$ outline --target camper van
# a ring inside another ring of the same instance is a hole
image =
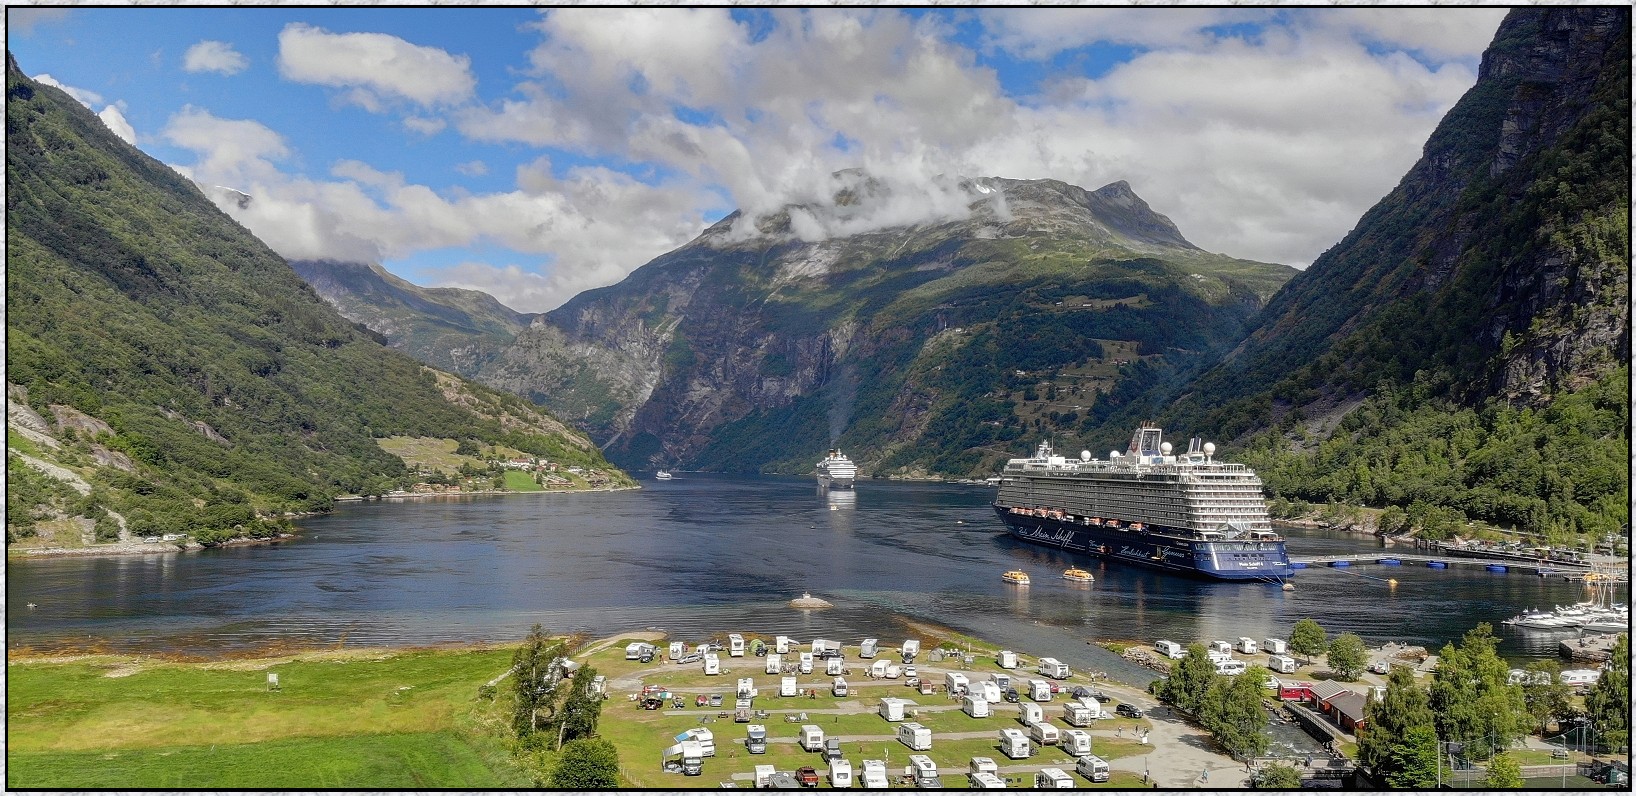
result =
[[[1031,725],[1029,733],[1030,740],[1038,746],[1053,746],[1059,744],[1061,737],[1059,729],[1048,722],[1042,721]]]
[[[912,774],[917,788],[940,788],[941,784],[939,780],[937,766],[931,758],[925,755],[916,754],[909,757]]]
[[[969,683],[968,694],[992,703],[1000,702],[1002,698],[1002,691],[993,681],[986,680]]]
[[[870,675],[877,679],[886,677],[887,668],[890,664],[886,659],[877,659],[870,665]]]
[[[862,765],[862,773],[858,783],[859,787],[870,790],[884,790],[888,788],[888,783],[885,762],[880,760],[863,760]]]
[[[899,722],[904,720],[904,712],[905,700],[892,697],[883,697],[880,702],[879,715],[887,721]]]
[[[764,789],[770,787],[770,780],[776,771],[776,767],[772,765],[758,765],[754,767],[755,784],[755,788],[760,789]]]
[[[1106,782],[1110,779],[1111,773],[1109,764],[1100,757],[1086,753],[1076,762],[1076,771],[1093,783]]]
[[[1007,669],[1015,669],[1019,665],[1017,653],[1007,650],[1003,650],[998,653],[997,660],[997,664],[1000,668]]]
[[[745,641],[743,635],[734,633],[729,635],[728,652],[730,657],[743,657],[745,654]]]
[[[1006,786],[1004,780],[995,774],[984,772],[969,774],[969,787],[973,789],[1004,789]]]
[[[1054,768],[1045,768],[1036,773],[1034,787],[1038,789],[1072,789],[1076,787],[1073,779],[1060,769]]]
[[[1026,726],[1043,721],[1043,709],[1039,704],[1031,702],[1021,702],[1020,706],[1019,721]]]
[[[1296,672],[1296,662],[1293,657],[1286,655],[1277,654],[1269,656],[1269,669],[1277,673],[1290,674]]]
[[[714,653],[707,653],[704,658],[703,669],[705,675],[720,675],[720,665],[719,656]]]
[[[825,674],[829,676],[837,676],[842,674],[844,670],[844,661],[840,658],[831,657],[825,661]]]
[[[1069,702],[1064,705],[1063,714],[1063,720],[1068,724],[1075,727],[1088,727],[1092,722],[1097,717],[1087,705],[1082,702]]]
[[[641,642],[634,642],[626,646],[625,651],[625,660],[639,660],[643,662],[650,662],[655,653],[657,648],[652,644]]]
[[[1288,650],[1286,640],[1275,638],[1267,638],[1263,640],[1263,651],[1272,654],[1286,654]]]
[[[739,698],[748,699],[752,699],[760,694],[754,686],[754,682],[752,678],[739,678],[737,682],[736,694]]]
[[[799,655],[799,672],[804,675],[812,674],[814,665],[814,656],[809,652],[801,652]]]
[[[698,776],[702,774],[702,760],[703,756],[700,744],[691,740],[684,740],[664,750],[662,758],[662,766],[667,770],[679,769],[685,776]]]
[[[860,657],[865,658],[874,658],[878,653],[878,639],[874,638],[867,638],[862,641],[860,652]]]
[[[1057,679],[1066,679],[1072,675],[1068,666],[1053,658],[1040,658],[1038,665],[1038,673],[1046,677]]]
[[[794,640],[787,636],[779,635],[775,637],[774,653],[775,652],[781,655],[788,654],[792,651]]]
[[[1061,731],[1061,748],[1069,754],[1076,757],[1083,755],[1090,754],[1092,750],[1092,737],[1087,731],[1076,729],[1070,729]]]
[[[898,726],[897,739],[913,750],[922,751],[931,749],[932,741],[932,734],[930,730],[917,722],[907,722]]]
[[[1031,745],[1026,735],[1022,730],[1009,728],[1000,730],[1000,749],[1009,759],[1025,759],[1032,755]]]
[[[901,667],[896,664],[888,663],[885,670],[885,677],[888,679],[898,679],[901,675]]]
[[[990,679],[1002,693],[1012,687],[1011,678],[1010,674],[1000,673],[991,673]]]
[[[1216,663],[1216,673],[1223,675],[1234,676],[1242,674],[1248,669],[1247,665],[1242,660],[1225,660]]]
[[[1213,640],[1207,646],[1207,651],[1230,654],[1232,650],[1232,646],[1229,642],[1222,640]]]
[[[838,697],[844,697],[849,695],[849,686],[844,677],[838,676],[834,678],[832,685],[832,695]]]
[[[993,759],[985,756],[979,756],[970,758],[969,775],[974,775],[983,773],[994,774],[998,775],[998,767]]]
[[[900,649],[901,657],[905,664],[911,663],[920,652],[920,641],[916,639],[909,639],[905,641]]]
[[[783,665],[782,656],[777,654],[771,654],[766,657],[766,662],[764,670],[766,674],[773,675],[781,674]]]
[[[779,693],[779,697],[791,697],[796,696],[797,688],[797,678],[793,676],[785,676],[781,678]]]
[[[828,778],[832,788],[848,788],[853,786],[853,774],[850,762],[844,759],[833,760],[829,765]]]
[[[682,658],[686,653],[686,643],[678,641],[669,642],[668,649],[668,658],[673,661]]]
[[[1183,646],[1173,641],[1165,640],[1159,640],[1154,643],[1155,649],[1161,654],[1172,659],[1180,659],[1186,656]]]
[[[958,672],[949,672],[945,674],[945,680],[944,685],[947,692],[952,695],[956,695],[968,689],[969,681],[966,675]]]
[[[1030,698],[1038,702],[1048,702],[1052,700],[1052,690],[1049,682],[1044,680],[1036,679],[1030,681]]]
[[[973,718],[984,718],[989,717],[991,713],[988,701],[979,697],[968,695],[962,699],[962,710],[969,716]]]
[[[803,750],[809,752],[815,752],[823,750],[824,734],[822,728],[816,725],[807,724],[800,727],[799,744]]]
[[[1255,654],[1258,650],[1257,644],[1253,638],[1247,637],[1240,637],[1237,641],[1236,649],[1243,654]]]
[[[765,725],[751,724],[747,728],[746,746],[749,754],[765,754],[767,745],[767,731]]]

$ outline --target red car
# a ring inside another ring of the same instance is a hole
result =
[[[818,778],[815,768],[811,766],[803,766],[796,772],[798,780],[802,787],[809,787],[816,788],[818,784]]]

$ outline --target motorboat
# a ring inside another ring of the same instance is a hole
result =
[[[1002,580],[1008,583],[1019,585],[1030,585],[1030,578],[1028,574],[1019,570],[1006,571],[1002,576]]]
[[[658,470],[655,475],[656,480],[672,480],[672,474],[665,470]]]
[[[1093,575],[1089,572],[1080,568],[1075,567],[1071,567],[1063,572],[1062,579],[1072,582],[1087,583],[1095,581]]]

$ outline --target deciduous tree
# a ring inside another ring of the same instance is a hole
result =
[[[1302,655],[1310,664],[1310,658],[1325,652],[1328,646],[1327,635],[1318,623],[1310,618],[1304,618],[1296,623],[1290,634],[1289,647],[1292,651]]]
[[[1496,654],[1497,641],[1489,624],[1483,622],[1463,637],[1460,648],[1448,643],[1443,649],[1428,693],[1440,739],[1467,743],[1468,754],[1479,759],[1494,750],[1504,749],[1528,730],[1531,720],[1521,686],[1509,683],[1509,665]]]
[[[1483,781],[1484,788],[1521,788],[1525,784],[1522,777],[1519,763],[1509,755],[1503,752],[1496,755],[1489,761],[1486,775]]]
[[[1351,633],[1343,633],[1330,643],[1328,651],[1328,666],[1344,681],[1355,681],[1365,668],[1367,661],[1367,650],[1363,641],[1359,636]]]
[[[1185,713],[1198,714],[1212,685],[1221,676],[1216,673],[1214,663],[1210,661],[1204,645],[1195,643],[1189,646],[1185,657],[1173,667],[1167,679],[1161,683],[1156,695]]]
[[[1609,665],[1586,698],[1586,708],[1598,743],[1621,749],[1629,740],[1630,716],[1630,656],[1629,633],[1619,635],[1612,650]]]
[[[561,790],[578,791],[608,790],[619,788],[619,762],[617,750],[612,743],[600,738],[581,738],[565,744],[550,778],[550,787]]]
[[[1555,661],[1545,660],[1532,663],[1525,667],[1526,677],[1523,687],[1525,703],[1536,728],[1541,730],[1554,718],[1563,718],[1573,714],[1572,689],[1560,681],[1560,667]]]
[[[1384,698],[1380,700],[1370,697],[1365,706],[1365,724],[1359,735],[1360,761],[1393,788],[1429,788],[1434,786],[1437,751],[1434,717],[1430,710],[1428,693],[1415,682],[1412,670],[1407,667],[1395,667],[1390,672]]]
[[[1224,748],[1240,759],[1248,759],[1265,752],[1270,741],[1264,732],[1268,721],[1268,714],[1262,706],[1262,686],[1268,675],[1263,667],[1251,666],[1242,674],[1235,677],[1215,676],[1208,688],[1198,712],[1201,722]]]
[[[1299,771],[1293,767],[1281,764],[1275,764],[1260,769],[1253,778],[1254,787],[1261,789],[1273,789],[1290,790],[1300,788],[1301,780]]]

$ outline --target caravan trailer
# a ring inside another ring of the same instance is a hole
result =
[[[1229,642],[1222,640],[1213,640],[1207,646],[1207,651],[1231,655],[1232,646]]]
[[[1022,730],[1009,728],[1000,730],[1000,749],[1009,759],[1025,759],[1032,755],[1031,745],[1026,735]]]
[[[828,779],[833,788],[847,788],[852,787],[853,783],[852,769],[849,761],[844,759],[832,761],[829,765]]]
[[[880,760],[863,760],[862,765],[862,773],[858,783],[859,787],[870,790],[886,790],[888,786],[885,762]]]
[[[1060,742],[1060,730],[1053,725],[1044,721],[1033,723],[1030,728],[1030,740],[1039,746],[1054,746]]]
[[[990,679],[1002,693],[1012,687],[1011,676],[1005,673],[991,673]]]
[[[1082,702],[1069,702],[1064,705],[1063,718],[1066,723],[1075,727],[1088,727],[1096,717],[1088,706]]]
[[[1065,679],[1071,676],[1071,672],[1068,666],[1053,658],[1039,658],[1038,667],[1038,673],[1044,676],[1055,679]]]
[[[885,670],[885,677],[888,679],[898,679],[901,675],[901,669],[898,665],[888,663]]]
[[[874,638],[865,638],[862,642],[859,654],[861,658],[874,658],[878,652],[878,639]]]
[[[729,641],[728,648],[729,657],[743,657],[745,654],[745,641],[743,635],[734,633],[728,636]]]
[[[650,661],[656,652],[656,647],[652,644],[641,642],[634,642],[626,646],[625,651],[625,660],[641,660],[644,662]]]
[[[1285,640],[1276,638],[1268,638],[1263,641],[1264,651],[1273,654],[1277,654],[1281,655],[1287,653],[1287,643]]]
[[[1002,701],[1002,691],[997,684],[989,680],[970,682],[968,693],[991,703],[996,703]]]
[[[1019,664],[1017,653],[1007,650],[1003,650],[998,653],[997,660],[997,664],[1000,668],[1007,669],[1013,669],[1018,668]]]
[[[945,675],[945,689],[951,696],[956,695],[968,689],[969,683],[967,676],[958,672],[947,672]]]
[[[877,659],[870,665],[870,676],[877,679],[886,677],[887,668],[890,664],[886,659]]]
[[[840,658],[832,657],[825,660],[825,674],[829,676],[835,676],[842,675],[844,670],[844,661]]]
[[[1109,763],[1096,755],[1087,754],[1079,758],[1076,764],[1077,772],[1094,783],[1105,782],[1109,781],[1111,774]]]
[[[708,653],[704,656],[703,669],[704,675],[720,675],[720,665],[719,656],[714,653]]]
[[[932,731],[917,722],[907,722],[899,725],[897,733],[898,740],[913,750],[922,751],[932,749]]]
[[[807,675],[813,673],[814,659],[813,653],[808,652],[801,652],[799,655],[799,670],[800,674]]]
[[[998,774],[998,767],[993,759],[985,756],[979,756],[970,758],[969,775],[974,775],[983,773],[994,774]]]
[[[739,698],[746,699],[752,699],[759,695],[758,689],[755,688],[753,678],[738,678],[736,693]]]
[[[683,657],[686,653],[686,645],[684,642],[674,641],[669,643],[668,648],[668,658],[673,661]]]
[[[969,775],[969,784],[972,789],[1004,789],[1006,786],[1004,781],[995,774],[986,772],[980,772]]]
[[[883,697],[880,702],[879,713],[886,721],[899,722],[904,720],[904,712],[905,700],[892,697]]]
[[[1181,645],[1173,641],[1165,640],[1159,640],[1154,643],[1155,649],[1161,654],[1171,659],[1180,659],[1185,657],[1185,650]]]
[[[1286,655],[1277,654],[1269,656],[1268,668],[1277,673],[1290,674],[1296,671],[1296,662],[1293,657]]]
[[[1243,674],[1247,670],[1247,666],[1244,661],[1233,659],[1216,662],[1215,667],[1217,674],[1232,676]]]
[[[1247,637],[1239,637],[1237,644],[1237,648],[1239,652],[1246,654],[1255,654],[1258,650],[1257,644],[1253,638]]]
[[[1076,757],[1082,755],[1090,754],[1092,750],[1092,737],[1087,731],[1076,729],[1069,729],[1061,732],[1061,748],[1069,754]]]
[[[799,740],[800,745],[803,750],[809,752],[823,751],[824,733],[821,727],[809,724],[801,726]]]
[[[1026,726],[1031,726],[1036,723],[1043,721],[1043,709],[1039,704],[1031,702],[1021,702],[1020,706],[1019,721]]]
[[[838,697],[845,697],[849,695],[849,686],[844,677],[838,676],[834,678],[832,685],[832,695]]]
[[[1074,789],[1076,786],[1072,778],[1060,769],[1052,767],[1043,769],[1036,773],[1034,788],[1039,789]]]
[[[771,654],[766,656],[765,673],[771,675],[776,675],[781,674],[783,665],[782,656],[777,654]]]
[[[968,695],[962,699],[962,709],[969,716],[973,718],[982,718],[989,717],[991,714],[988,701],[979,697]]]
[[[793,676],[785,676],[781,678],[779,693],[779,697],[791,697],[796,696],[797,690],[797,678]]]
[[[774,653],[775,652],[781,655],[790,653],[794,644],[794,640],[787,636],[779,635],[775,637]]]
[[[916,639],[909,639],[905,641],[900,649],[902,659],[905,664],[911,663],[920,652],[920,641]]]
[[[1050,682],[1043,680],[1035,679],[1030,681],[1030,698],[1038,702],[1048,702],[1052,700],[1052,692]]]

